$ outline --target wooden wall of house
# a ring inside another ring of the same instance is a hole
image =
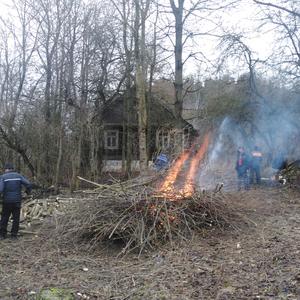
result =
[[[104,138],[104,154],[103,156],[105,160],[122,160],[122,156],[123,134],[123,127],[120,125],[105,125],[103,140]],[[151,160],[157,151],[155,143],[156,143],[156,132],[157,128],[153,127],[152,127],[150,131],[149,140],[148,138],[149,148],[149,160]],[[118,131],[118,145],[117,149],[108,149],[105,139],[107,139],[107,132]],[[138,135],[138,131],[137,127],[133,127],[133,149],[132,158],[133,160],[137,160],[139,159],[139,155],[138,150],[139,152]]]

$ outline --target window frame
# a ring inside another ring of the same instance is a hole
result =
[[[170,130],[166,129],[158,129],[156,133],[156,147],[162,149],[166,150],[167,149],[170,147],[170,143],[171,135]]]
[[[117,129],[109,129],[104,131],[104,148],[110,150],[118,150],[119,148],[119,130]],[[113,133],[115,133],[116,145],[114,146],[109,146],[108,143],[108,139],[111,138],[109,139],[113,138],[109,135]]]

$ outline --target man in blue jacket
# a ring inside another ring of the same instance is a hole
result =
[[[7,235],[7,225],[11,214],[12,216],[13,222],[11,230],[11,238],[16,239],[18,234],[20,217],[21,206],[22,194],[22,185],[26,187],[26,192],[30,193],[31,189],[31,183],[24,177],[18,173],[14,171],[13,165],[7,162],[4,167],[5,172],[0,178],[0,191],[3,195],[3,202],[1,218],[0,227],[0,239],[5,239]]]
[[[261,184],[261,172],[260,172],[262,160],[262,152],[260,151],[258,146],[255,146],[252,152],[251,153],[251,157],[250,176],[250,183],[253,184],[254,184],[256,178],[256,182],[258,185]]]

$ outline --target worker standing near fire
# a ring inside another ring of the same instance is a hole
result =
[[[251,153],[251,157],[250,176],[250,184],[254,184],[255,182],[255,180],[258,185],[261,183],[261,168],[262,156],[262,152],[260,151],[258,146],[255,146],[252,152]]]
[[[241,190],[242,188],[247,189],[249,189],[249,173],[250,161],[249,156],[245,151],[244,147],[239,147],[237,153],[236,169],[238,178],[238,190]]]
[[[154,166],[157,171],[160,171],[168,167],[169,161],[168,156],[166,154],[162,153],[160,153],[156,158],[154,162]]]
[[[5,172],[0,178],[0,191],[3,195],[3,203],[1,216],[0,229],[0,239],[5,239],[7,236],[7,228],[9,219],[11,214],[13,221],[11,231],[11,238],[16,239],[18,234],[20,217],[21,206],[22,194],[22,186],[26,186],[25,187],[28,194],[31,190],[32,185],[27,179],[18,173],[14,171],[14,166],[10,163],[6,163],[4,167]]]

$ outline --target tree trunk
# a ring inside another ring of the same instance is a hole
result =
[[[135,10],[136,14],[135,19],[135,48],[136,70],[136,92],[138,104],[138,122],[139,150],[139,154],[140,172],[144,173],[148,170],[147,141],[147,115],[146,92],[146,55],[145,32],[145,26],[146,18],[148,11],[150,3],[149,1],[146,2],[146,6],[142,9],[140,1],[136,0],[135,3]]]
[[[133,134],[132,125],[133,121],[132,108],[133,107],[132,94],[130,90],[130,80],[129,78],[126,85],[127,87],[125,92],[124,115],[123,133],[122,146],[122,160],[124,160],[124,166],[122,162],[122,168],[126,175],[126,176],[130,176],[130,175],[132,171],[131,166],[132,162],[133,142]]]
[[[61,124],[59,135],[59,141],[58,152],[58,156],[56,164],[56,169],[55,178],[54,182],[55,192],[58,193],[59,187],[59,180],[61,168],[61,164],[63,155],[63,140],[64,132],[63,127]]]
[[[127,0],[122,0],[122,11],[119,13],[122,18],[123,30],[123,34],[122,36],[123,40],[123,44],[125,56],[125,79],[124,108],[123,113],[124,119],[123,124],[122,147],[122,171],[127,175],[125,176],[130,176],[131,172],[132,157],[133,147],[133,134],[132,125],[134,121],[133,116],[133,108],[134,104],[131,84],[132,82],[131,78],[132,60],[132,38],[128,33],[128,29],[130,26],[128,17],[130,13],[130,9],[125,5],[129,5]]]
[[[174,82],[175,94],[174,111],[176,120],[178,120],[177,126],[175,134],[175,153],[179,154],[182,150],[183,138],[181,124],[180,120],[182,119],[183,95],[183,57],[182,59],[183,53],[183,23],[184,25],[183,18],[183,8],[184,0],[178,0],[178,7],[175,6],[174,0],[170,0],[170,2],[175,19],[175,50],[174,48],[175,56],[175,78]]]

